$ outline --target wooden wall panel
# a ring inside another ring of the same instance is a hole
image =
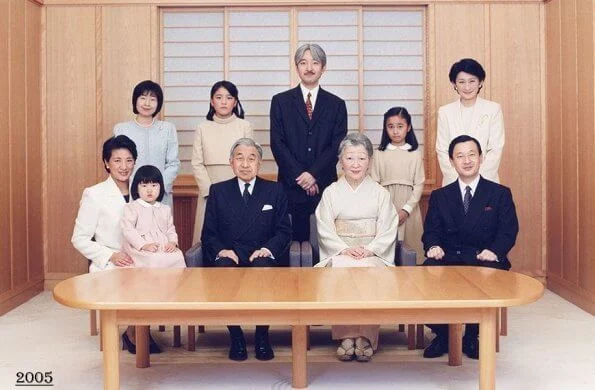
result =
[[[10,196],[9,191],[5,190],[0,192],[0,207],[2,207],[2,212],[0,212],[0,239],[2,239],[0,246],[0,294],[11,289],[11,274],[10,269],[11,265],[10,246]],[[8,56],[10,34],[9,29],[9,0],[0,0],[0,91],[9,91],[9,54]],[[9,96],[7,93],[6,98],[0,99],[0,123],[8,125],[0,127],[1,138],[7,140],[9,131]],[[9,147],[8,142],[2,142],[0,145],[0,166],[5,167],[9,167]],[[8,169],[0,169],[0,182],[5,183],[9,183],[10,179],[10,173]]]
[[[562,134],[561,109],[562,99],[559,92],[562,84],[561,25],[561,9],[559,0],[546,5],[546,10],[547,74],[547,145],[546,149],[547,161],[546,165],[547,177],[547,225],[548,229],[547,238],[547,269],[548,275],[554,274],[561,278],[562,274],[563,251],[564,245],[562,235],[563,227],[562,214],[563,200],[562,173]]]
[[[577,48],[578,108],[578,129],[579,133],[578,156],[578,195],[579,199],[578,230],[579,235],[578,266],[578,287],[584,289],[595,295],[595,259],[593,255],[595,251],[595,194],[595,104],[594,97],[595,93],[594,40],[594,0],[585,0],[577,2],[577,29],[578,43]]]
[[[103,109],[102,123],[98,128],[98,145],[112,134],[114,125],[119,122],[130,120],[134,117],[131,101],[133,87],[139,82],[151,78],[151,46],[152,42],[151,29],[151,6],[131,6],[129,7],[102,7],[101,28],[101,63],[99,67],[101,76],[101,93]],[[134,14],[134,23],[129,22]],[[100,173],[102,178],[104,174],[103,168]]]
[[[595,25],[595,0],[552,0],[546,4],[548,67],[547,85],[548,101],[548,143],[547,164],[549,185],[548,202],[548,226],[547,239],[550,243],[548,255],[548,287],[591,313],[595,315],[595,259],[592,254],[595,249],[595,197],[595,136],[594,132],[595,124],[595,44],[594,35]]]
[[[544,195],[542,189],[542,140],[544,136],[541,121],[541,71],[540,39],[541,25],[539,4],[490,5],[491,34],[491,71],[488,77],[491,81],[491,99],[501,104],[505,120],[506,140],[500,170],[501,182],[512,189],[520,225],[520,230],[516,244],[510,254],[514,270],[532,273],[541,270],[544,259],[542,248],[542,200]]]
[[[448,75],[452,64],[463,58],[473,58],[480,62],[488,70],[487,65],[488,49],[486,45],[486,35],[485,4],[457,4],[441,3],[435,5],[435,47],[428,50],[435,50],[436,66],[435,76],[436,110],[431,115],[437,115],[437,109],[441,106],[456,100],[458,95],[451,85]],[[490,78],[489,74],[481,95],[489,99],[489,90]]]
[[[27,76],[27,163],[27,221],[29,280],[35,280],[43,279],[44,275],[43,235],[42,184],[42,148],[41,89],[41,19],[42,7],[27,1],[26,5],[27,45],[27,64],[26,68]]]
[[[86,272],[88,265],[73,248],[70,241],[77,211],[83,188],[96,183],[96,167],[101,145],[97,145],[96,128],[96,65],[95,36],[96,8],[91,6],[65,7],[47,7],[47,10],[47,109],[47,173],[48,191],[47,195],[49,236],[46,273],[59,272]],[[134,22],[135,17],[131,16],[130,23]]]
[[[563,195],[563,223],[562,240],[564,244],[562,278],[572,283],[576,283],[578,279],[578,229],[577,225],[578,217],[578,139],[577,117],[578,105],[576,98],[577,90],[577,39],[576,24],[576,4],[575,0],[561,2],[561,20],[563,28],[561,34],[562,47],[561,51],[562,61],[562,72],[563,82],[560,89],[562,96],[562,114],[561,121],[563,125],[562,160],[562,168],[563,174],[561,183],[564,190]]]
[[[10,27],[11,41],[9,59],[11,63],[10,72],[10,85],[9,89],[10,103],[10,133],[8,138],[9,148],[10,186],[11,202],[10,206],[12,230],[11,234],[12,282],[13,287],[26,283],[28,278],[27,253],[26,188],[26,166],[27,162],[26,145],[26,109],[27,105],[26,96],[26,42],[24,38],[26,33],[25,16],[25,3],[20,0],[11,0],[10,9]]]

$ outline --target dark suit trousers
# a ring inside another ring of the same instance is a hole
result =
[[[450,266],[459,265],[466,266],[470,265],[469,262],[461,261],[453,261],[449,258],[447,261],[428,258],[424,261],[423,266]],[[426,325],[439,337],[443,338],[444,340],[448,340],[448,324],[434,324],[430,325]],[[488,267],[497,269],[508,270],[507,264],[499,262],[485,261],[476,260],[476,266]],[[479,324],[466,324],[464,338],[477,338],[479,334]]]
[[[240,264],[235,263],[235,261],[227,257],[221,257],[213,263],[213,267],[273,267],[278,265],[277,261],[269,257],[263,257],[257,258],[252,262],[240,260]],[[255,338],[268,338],[268,334],[269,326],[259,325],[261,326],[256,326],[255,334]],[[232,338],[236,338],[243,337],[243,332],[240,326],[234,325],[230,325],[228,329]]]
[[[310,215],[313,214],[320,200],[320,196],[311,197],[311,200],[307,202],[294,203],[290,202],[288,206],[288,212],[291,216],[292,220],[292,240],[301,242],[309,240],[310,230]]]

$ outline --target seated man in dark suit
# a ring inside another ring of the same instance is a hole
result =
[[[215,184],[211,186],[206,206],[205,219],[202,232],[202,242],[206,264],[215,267],[270,267],[288,264],[288,253],[291,234],[291,228],[287,210],[287,198],[281,184],[256,177],[262,161],[262,148],[251,139],[242,138],[234,143],[230,155],[230,163],[236,178]],[[268,326],[257,326],[255,336],[255,357],[260,360],[269,360],[275,358],[268,339]],[[230,359],[239,361],[247,359],[246,343],[240,326],[228,326],[231,338]]]
[[[424,233],[422,239],[427,257],[423,265],[458,265],[481,266],[507,270],[511,267],[507,255],[515,243],[519,228],[515,207],[510,189],[485,179],[478,174],[483,159],[481,147],[477,140],[467,135],[462,135],[452,140],[449,147],[449,159],[458,174],[458,179],[453,183],[432,192],[424,225]],[[434,358],[448,352],[448,326],[444,324],[429,326],[436,335],[432,342],[424,351],[424,358]],[[479,358],[478,324],[467,324],[463,344],[463,352],[469,357],[475,359]]]

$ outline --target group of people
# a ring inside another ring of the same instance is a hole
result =
[[[519,227],[510,189],[498,184],[498,168],[504,143],[504,128],[500,105],[478,97],[486,76],[482,66],[473,59],[463,59],[452,66],[449,77],[459,99],[439,109],[436,149],[445,185],[432,193],[426,218],[423,224],[419,204],[425,182],[424,165],[409,113],[405,107],[392,107],[384,114],[382,137],[377,151],[364,133],[347,133],[347,111],[345,101],[320,87],[319,82],[326,69],[326,54],[318,44],[302,44],[293,57],[300,85],[272,97],[270,112],[270,145],[279,170],[277,183],[258,177],[263,155],[262,147],[253,140],[253,128],[245,117],[237,87],[229,81],[219,81],[212,86],[207,120],[198,125],[193,145],[192,168],[200,191],[193,240],[202,243],[205,264],[214,267],[266,267],[287,266],[290,240],[305,241],[310,238],[310,215],[315,214],[320,252],[318,267],[394,267],[397,242],[416,250],[419,265],[470,265],[510,269],[507,254],[514,244]],[[175,125],[155,119],[163,104],[163,93],[158,84],[146,80],[135,87],[131,101],[136,120],[114,126],[114,136],[104,143],[102,157],[109,178],[84,190],[72,238],[73,245],[90,261],[89,272],[119,267],[185,267],[172,218],[172,186],[180,165]],[[369,361],[377,348],[379,326],[332,326],[332,338],[338,341],[337,355],[340,360]],[[424,357],[437,357],[449,351],[447,325],[433,325],[436,336],[424,352]],[[241,361],[249,357],[241,326],[230,325],[230,359]],[[254,352],[258,360],[274,359],[266,325],[256,326]],[[473,359],[478,357],[478,325],[468,324],[462,350]],[[130,352],[135,353],[134,327],[129,327],[121,338]],[[150,338],[150,352],[159,352],[159,346]],[[337,179],[337,162],[343,174]]]

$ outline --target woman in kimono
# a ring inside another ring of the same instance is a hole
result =
[[[394,266],[395,245],[398,223],[398,217],[387,190],[370,178],[368,171],[373,151],[371,142],[364,134],[353,133],[346,136],[339,146],[339,159],[344,175],[336,182],[330,185],[324,192],[315,213],[319,238],[321,261],[315,266],[338,267],[377,267]],[[337,351],[338,358],[343,361],[355,359],[359,361],[369,361],[378,345],[379,325],[345,326],[332,326],[332,339],[341,341]]]
[[[486,77],[486,73],[481,65],[473,59],[465,58],[452,65],[449,74],[450,81],[459,98],[455,101],[439,108],[437,129],[436,150],[443,177],[443,186],[451,183],[456,180],[458,176],[449,159],[448,148],[451,141],[459,135],[470,135],[479,141],[484,152],[484,159],[480,169],[480,174],[486,179],[499,183],[498,171],[505,140],[503,117],[500,104],[482,98],[478,96]]]

